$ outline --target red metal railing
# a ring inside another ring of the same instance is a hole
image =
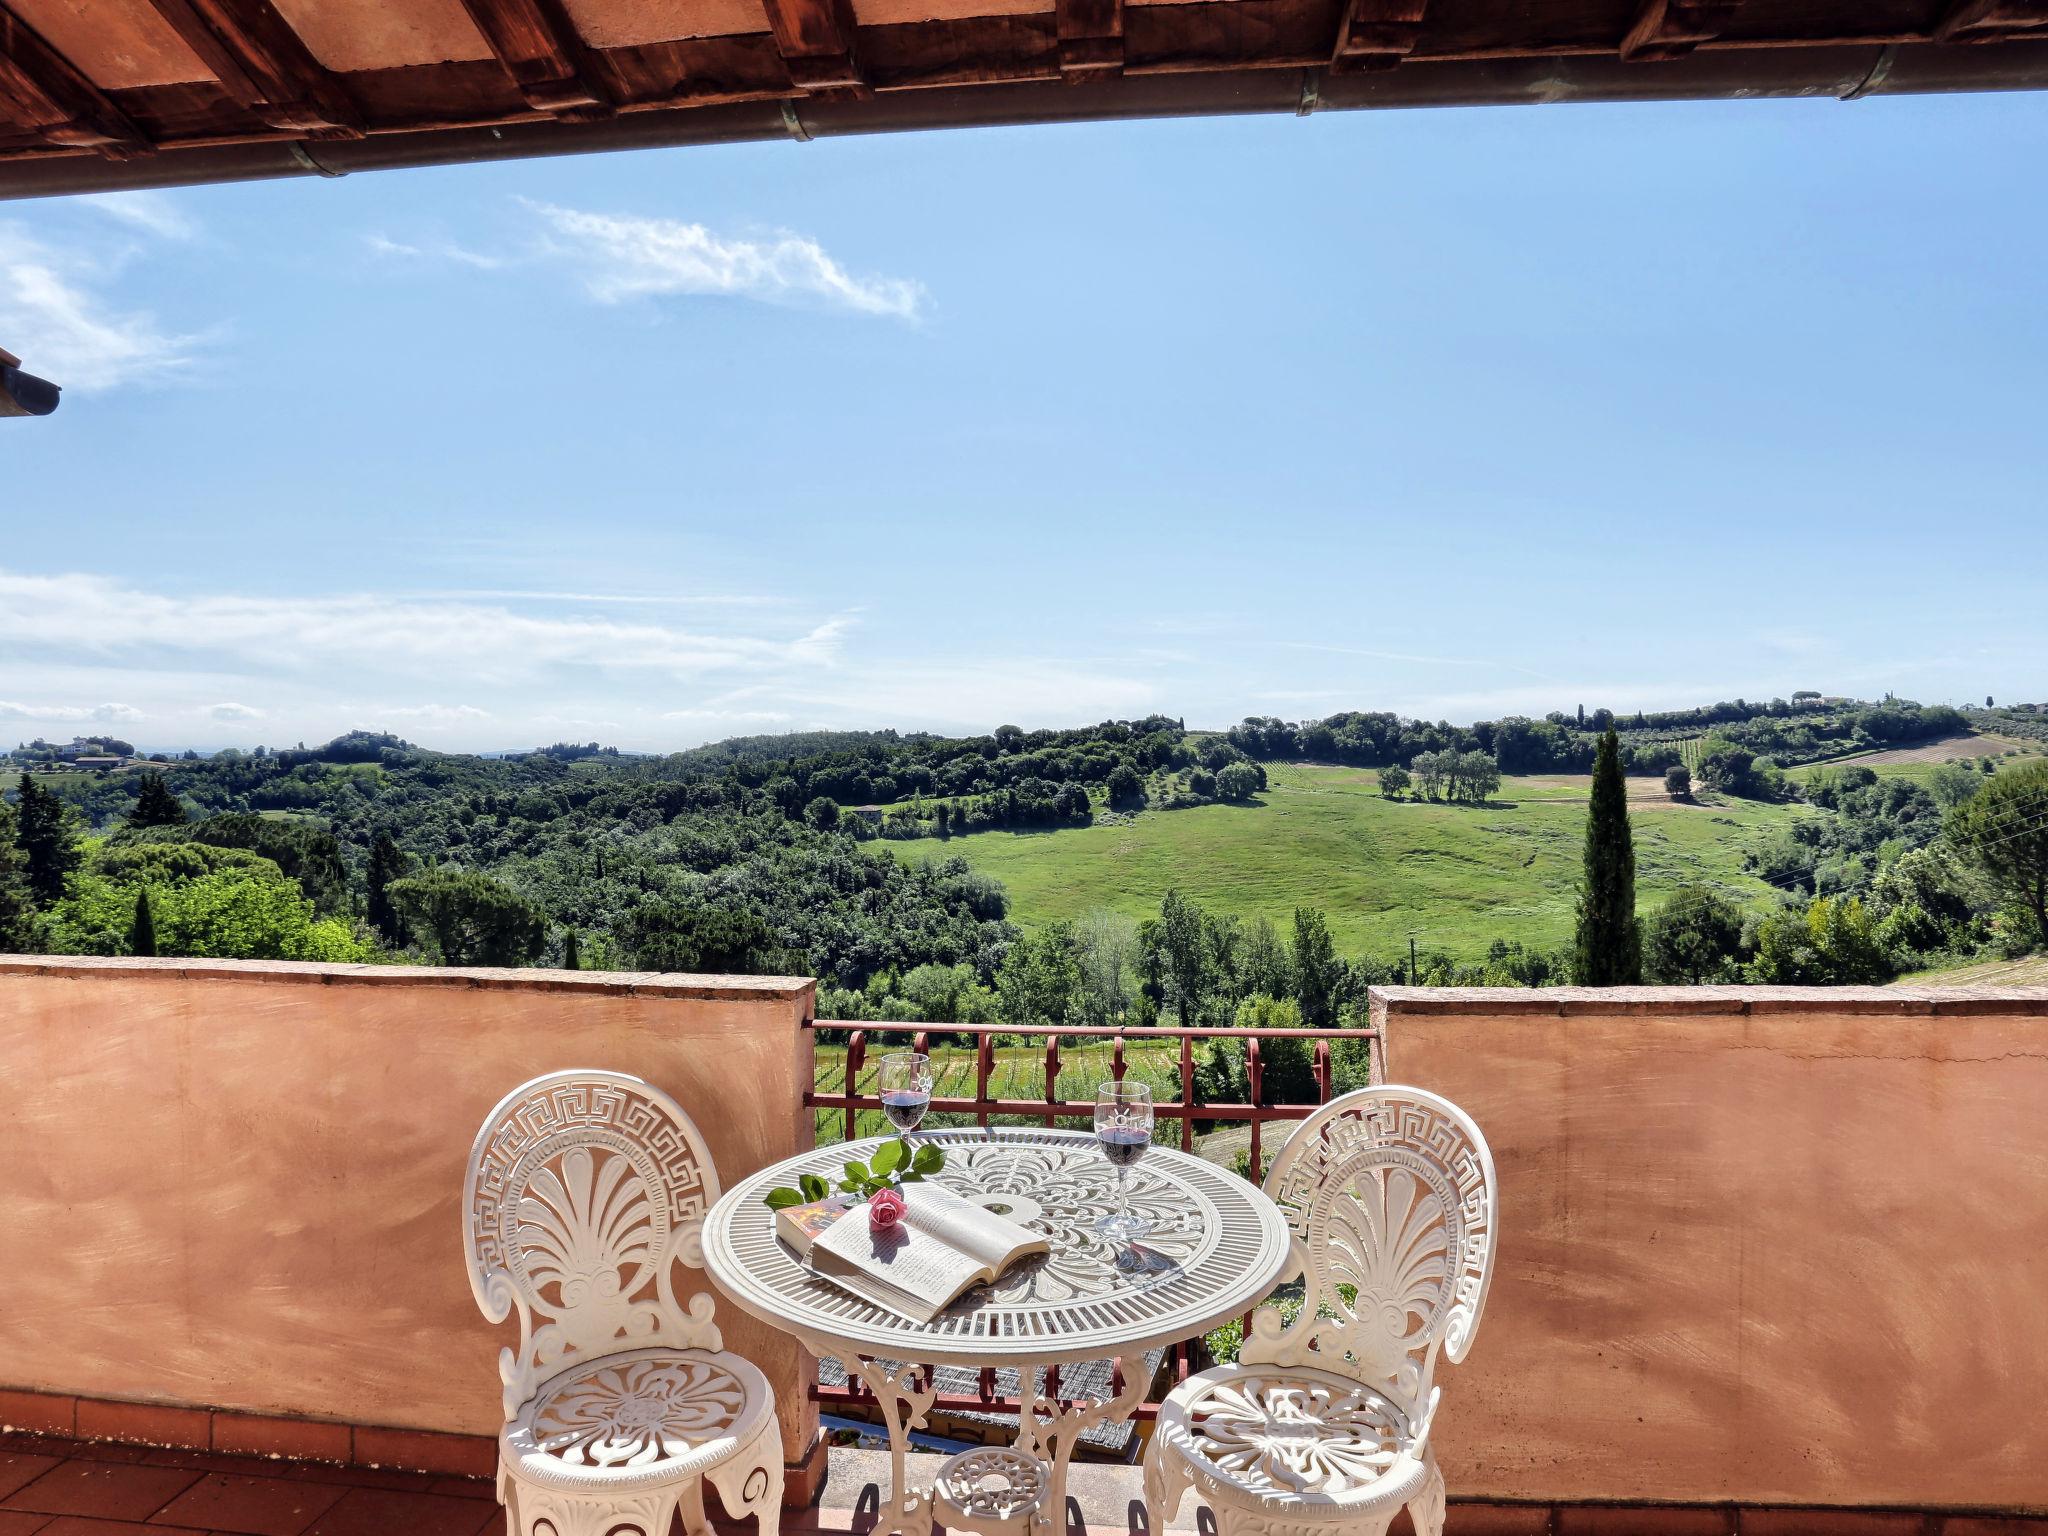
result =
[[[1127,1044],[1178,1043],[1179,1099],[1155,1098],[1155,1116],[1179,1122],[1181,1150],[1193,1151],[1196,1123],[1243,1122],[1250,1128],[1249,1175],[1256,1183],[1264,1174],[1262,1129],[1271,1120],[1298,1120],[1314,1110],[1315,1104],[1264,1105],[1264,1070],[1259,1041],[1269,1039],[1311,1044],[1316,1104],[1327,1102],[1332,1092],[1334,1043],[1349,1040],[1366,1041],[1370,1081],[1385,1081],[1384,1044],[1377,1028],[1264,1030],[1235,1028],[1014,1026],[810,1020],[803,1027],[817,1036],[844,1035],[846,1043],[844,1092],[807,1092],[804,1102],[815,1118],[817,1110],[840,1111],[843,1139],[857,1140],[860,1111],[881,1111],[879,1092],[858,1089],[869,1045],[875,1036],[907,1036],[912,1049],[933,1055],[933,1035],[971,1036],[975,1055],[973,1096],[933,1094],[927,1113],[973,1116],[984,1129],[995,1115],[1038,1120],[1053,1128],[1060,1119],[1091,1119],[1094,1101],[1060,1097],[1061,1040],[1110,1040],[1111,1076],[1120,1083],[1128,1071]],[[1244,1040],[1249,1103],[1201,1103],[1195,1097],[1195,1044],[1213,1040]],[[991,1098],[998,1036],[1043,1039],[1043,1095],[1038,1098]],[[982,1370],[975,1395],[945,1394],[934,1401],[937,1412],[1016,1413],[1017,1401],[997,1395],[995,1371]],[[823,1405],[844,1406],[872,1405],[873,1395],[857,1385],[833,1388],[813,1386],[813,1397]],[[1183,1381],[1193,1366],[1189,1341],[1173,1346],[1172,1379]],[[1046,1396],[1060,1396],[1057,1367],[1047,1370]],[[1156,1402],[1148,1401],[1135,1416],[1147,1420],[1156,1414]]]

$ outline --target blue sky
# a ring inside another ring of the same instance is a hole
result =
[[[148,745],[283,743],[370,725],[450,748],[594,738],[642,749],[815,724],[960,729],[1075,723],[1160,709],[1199,724],[1370,707],[1460,720],[1578,705],[1635,708],[1814,688],[1954,700],[2048,696],[2048,461],[2043,97],[1498,109],[1069,126],[704,148],[0,206],[0,343],[68,389],[55,417],[0,427],[0,735],[112,729]]]

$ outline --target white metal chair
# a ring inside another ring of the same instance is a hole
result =
[[[1220,1536],[1303,1536],[1331,1531],[1379,1536],[1405,1504],[1419,1536],[1441,1536],[1445,1510],[1444,1485],[1428,1438],[1440,1391],[1432,1379],[1440,1350],[1455,1364],[1468,1352],[1485,1303],[1497,1227],[1495,1178],[1490,1152],[1475,1123],[1453,1103],[1424,1090],[1388,1084],[1339,1097],[1303,1122],[1275,1160],[1263,1186],[1287,1216],[1306,1293],[1291,1324],[1270,1304],[1256,1311],[1238,1363],[1194,1374],[1163,1403],[1144,1462],[1150,1529],[1163,1532],[1191,1486],[1211,1504]]]
[[[463,1234],[472,1292],[492,1323],[518,1313],[519,1346],[500,1351],[505,1425],[500,1438],[498,1491],[513,1536],[667,1536],[678,1510],[687,1532],[708,1533],[702,1489],[708,1479],[733,1518],[756,1514],[760,1536],[777,1536],[784,1464],[771,1388],[754,1364],[723,1350],[711,1296],[700,1291],[681,1304],[674,1290],[677,1264],[701,1268],[701,1224],[719,1192],[716,1173],[695,1125],[668,1095],[637,1077],[580,1069],[546,1075],[515,1089],[486,1118],[471,1150],[463,1200]]]

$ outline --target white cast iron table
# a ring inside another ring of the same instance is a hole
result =
[[[1038,1518],[1055,1531],[1064,1526],[1066,1468],[1078,1436],[1093,1425],[1129,1418],[1150,1386],[1141,1358],[1150,1350],[1198,1336],[1244,1313],[1268,1295],[1288,1268],[1289,1232],[1279,1209],[1252,1182],[1178,1150],[1153,1146],[1128,1176],[1131,1206],[1154,1224],[1136,1246],[1114,1244],[1094,1231],[1095,1220],[1116,1207],[1116,1177],[1091,1135],[1048,1129],[935,1130],[912,1136],[944,1147],[947,1165],[935,1180],[1049,1236],[1052,1254],[1023,1261],[993,1286],[974,1289],[928,1325],[900,1318],[814,1276],[778,1238],[764,1194],[808,1171],[836,1182],[847,1159],[867,1160],[879,1139],[824,1147],[786,1160],[734,1184],[714,1206],[703,1227],[705,1272],[736,1306],[798,1339],[815,1355],[835,1358],[876,1396],[890,1433],[892,1486],[877,1532],[922,1536],[932,1525],[931,1491],[905,1486],[908,1434],[922,1423],[935,1397],[925,1366],[1014,1367],[1029,1381],[1016,1449],[1039,1462],[1044,1483]],[[1062,1404],[1038,1393],[1042,1368],[1104,1358],[1117,1359],[1124,1385],[1116,1398]]]

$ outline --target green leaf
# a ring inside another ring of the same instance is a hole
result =
[[[861,1181],[849,1177],[841,1180],[837,1187],[841,1192],[857,1194],[861,1188]]]
[[[864,1197],[871,1197],[882,1190],[891,1187],[888,1179],[872,1179],[864,1185],[862,1192]]]
[[[848,1180],[863,1181],[871,1176],[868,1167],[859,1161],[847,1161],[843,1166],[843,1171]]]
[[[799,1183],[804,1199],[810,1201],[824,1200],[830,1192],[830,1187],[824,1178],[814,1173],[804,1173],[799,1176]]]
[[[777,1187],[770,1190],[765,1197],[765,1204],[773,1211],[805,1203],[805,1197],[799,1190],[787,1187]]]
[[[882,1143],[871,1156],[871,1171],[877,1176],[884,1176],[892,1173],[904,1162],[908,1149],[902,1139]]]
[[[899,1182],[905,1184],[923,1181],[925,1175],[912,1171],[901,1175]]]
[[[918,1146],[914,1155],[911,1166],[913,1171],[921,1175],[926,1175],[938,1172],[945,1166],[945,1154],[942,1148],[934,1144],[927,1142]]]

